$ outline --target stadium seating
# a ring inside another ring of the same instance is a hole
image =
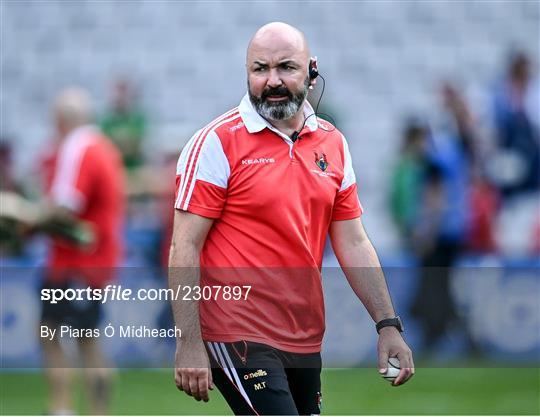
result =
[[[49,102],[64,84],[79,83],[89,88],[96,98],[98,109],[104,108],[112,81],[116,75],[127,75],[140,86],[143,102],[151,117],[155,138],[160,138],[159,129],[171,123],[198,126],[237,103],[245,90],[244,59],[247,42],[256,28],[267,21],[282,20],[301,27],[310,39],[313,53],[319,57],[319,66],[327,81],[325,103],[337,116],[339,126],[348,136],[358,177],[360,194],[367,211],[380,213],[386,204],[387,175],[380,168],[390,166],[397,151],[402,118],[411,113],[430,114],[436,102],[435,93],[438,81],[447,76],[460,81],[467,89],[487,89],[500,73],[506,53],[515,45],[526,49],[537,62],[539,9],[535,2],[414,2],[297,2],[284,4],[279,2],[129,2],[112,0],[102,2],[20,1],[2,3],[2,135],[17,138],[16,155],[20,174],[28,171],[36,156],[33,152],[48,134]],[[387,217],[371,216],[365,219],[377,245],[391,250],[397,246],[395,232]]]

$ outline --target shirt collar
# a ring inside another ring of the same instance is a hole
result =
[[[256,111],[251,102],[247,93],[246,94],[241,101],[239,107],[239,112],[245,126],[249,133],[254,133],[262,131],[265,127],[275,131],[275,128]],[[317,117],[311,116],[310,115],[314,114],[314,110],[307,100],[305,100],[303,111],[306,119],[305,126],[312,132],[318,129]]]

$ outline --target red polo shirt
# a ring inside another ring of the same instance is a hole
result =
[[[247,300],[226,300],[221,297],[199,302],[203,340],[226,342],[244,340],[264,343],[286,351],[309,353],[320,351],[324,328],[324,306],[320,272],[325,241],[331,221],[351,219],[361,215],[362,209],[357,196],[356,181],[347,144],[343,135],[328,122],[312,117],[307,119],[306,126],[295,143],[272,126],[256,112],[246,94],[239,106],[218,118],[195,134],[184,148],[178,162],[175,208],[215,219],[201,253],[201,286],[252,285]],[[307,103],[303,113],[307,116],[314,111]]]
[[[52,269],[48,279],[60,281],[77,277],[94,286],[102,286],[113,277],[113,268],[119,267],[122,251],[123,219],[125,207],[123,166],[119,150],[94,126],[83,126],[73,131],[62,143],[54,160],[52,180],[49,189],[49,196],[55,205],[65,207],[74,213],[77,218],[89,222],[95,236],[95,242],[91,247],[81,248],[59,238],[54,239],[48,265]]]

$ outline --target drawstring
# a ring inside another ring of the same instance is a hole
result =
[[[244,351],[243,355],[240,354],[236,348],[234,343],[231,344],[233,348],[233,349],[240,359],[243,365],[245,366],[247,362],[247,358],[248,348],[247,342],[243,340],[244,347]]]

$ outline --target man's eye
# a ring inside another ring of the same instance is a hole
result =
[[[264,67],[257,67],[253,70],[256,72],[262,72],[264,69]]]

